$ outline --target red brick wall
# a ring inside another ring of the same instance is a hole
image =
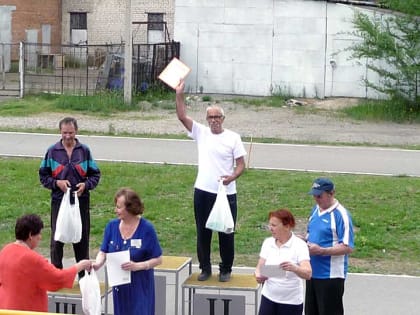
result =
[[[51,45],[61,45],[61,0],[0,0],[0,5],[14,6],[17,8],[12,13],[12,42],[16,43],[22,41],[26,41],[26,35],[25,31],[29,29],[35,29],[39,30],[38,35],[38,42],[42,44],[42,33],[41,29],[43,24],[51,24]]]

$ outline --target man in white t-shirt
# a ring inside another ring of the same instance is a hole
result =
[[[188,131],[188,136],[196,141],[198,150],[198,172],[194,187],[194,211],[197,233],[197,254],[201,271],[198,281],[206,281],[211,275],[211,248],[212,230],[205,228],[206,222],[217,196],[219,180],[223,180],[227,193],[230,207],[234,221],[236,224],[237,211],[236,188],[236,180],[243,172],[245,168],[245,158],[246,152],[239,134],[223,128],[224,116],[223,109],[218,106],[211,106],[207,108],[206,115],[208,126],[198,123],[186,114],[186,107],[184,99],[184,82],[180,82],[176,90],[176,104],[177,116]],[[234,258],[234,233],[229,234],[219,233],[219,250],[222,261],[219,265],[219,282],[229,282]]]

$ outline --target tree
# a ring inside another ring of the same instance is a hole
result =
[[[401,12],[415,16],[420,16],[420,2],[417,0],[382,0],[380,1],[379,1],[381,6],[397,11]]]
[[[352,34],[360,39],[348,49],[351,51],[351,57],[356,59],[367,58],[367,68],[379,75],[379,83],[365,79],[365,83],[369,87],[386,94],[391,98],[403,99],[405,102],[416,105],[420,110],[420,97],[419,93],[420,79],[420,17],[410,13],[419,11],[418,0],[407,0],[403,1],[391,0],[387,0],[387,5],[398,9],[405,12],[404,14],[397,12],[386,14],[375,12],[373,18],[356,10],[353,22],[355,30]],[[412,1],[412,8],[408,7]]]

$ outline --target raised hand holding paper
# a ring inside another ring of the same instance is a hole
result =
[[[179,58],[174,57],[171,61],[165,68],[158,77],[161,80],[174,89],[177,87],[181,80],[182,80],[188,75],[191,70],[190,68],[178,59]]]

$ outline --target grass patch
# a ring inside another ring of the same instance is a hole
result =
[[[386,121],[398,123],[420,123],[420,106],[416,107],[412,104],[407,103],[401,100],[396,99],[394,100],[372,100],[362,101],[359,105],[345,108],[340,111],[352,119],[379,122],[380,121]]]
[[[420,276],[420,269],[404,267],[418,264],[420,235],[417,231],[420,213],[417,208],[420,203],[420,178],[402,177],[386,177],[362,175],[335,175],[330,175],[337,185],[337,198],[351,211],[356,231],[356,250],[351,256],[351,270],[356,271],[392,273],[396,274],[407,273]],[[91,237],[91,250],[93,258],[100,245],[104,228],[107,222],[114,217],[113,197],[118,187],[129,186],[139,192],[145,203],[145,217],[151,220],[156,227],[165,255],[190,255],[196,263],[195,244],[195,229],[192,205],[193,185],[196,173],[196,166],[152,165],[144,164],[99,162],[103,176],[100,183],[91,196],[91,216],[92,220]],[[266,223],[268,211],[284,207],[291,209],[298,221],[296,232],[300,233],[305,231],[307,217],[314,200],[307,194],[313,178],[326,174],[251,169],[247,171],[238,181],[238,217],[236,235],[236,255],[235,266],[255,266],[263,239],[270,235],[260,227]],[[43,232],[40,252],[48,253],[50,230],[49,224],[50,203],[49,190],[41,187],[38,177],[39,159],[0,158],[0,182],[7,183],[0,192],[0,225],[0,241],[2,245],[14,240],[14,226],[16,218],[25,213],[38,213],[43,219],[46,226]],[[217,251],[217,235],[213,241],[213,263],[219,263]]]
[[[274,96],[262,97],[235,97],[227,100],[235,103],[244,105],[249,106],[261,107],[265,106],[270,107],[275,107],[279,108],[284,106],[287,99],[284,97],[280,95],[272,95]]]
[[[24,98],[20,99],[8,99],[1,102],[0,111],[0,116],[14,116],[21,117],[35,115],[47,112],[59,112],[54,103],[59,96],[51,94],[39,94],[37,95],[29,95]]]
[[[96,116],[109,116],[115,113],[133,111],[146,111],[154,108],[169,109],[175,109],[175,98],[174,94],[162,88],[157,87],[153,87],[146,93],[140,93],[133,96],[131,104],[125,104],[122,92],[114,91],[103,91],[96,94],[87,96],[81,95],[66,95],[43,93],[32,95],[28,95],[21,99],[9,99],[2,102],[0,108],[0,115],[5,116],[17,116],[21,117],[53,112],[64,113],[79,113]]]

